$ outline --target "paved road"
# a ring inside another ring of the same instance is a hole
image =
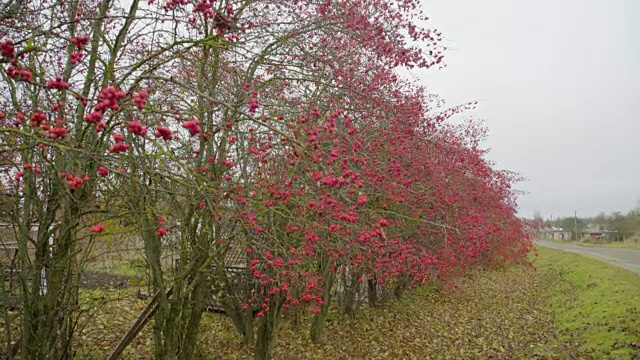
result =
[[[559,249],[583,255],[609,263],[629,270],[634,272],[640,274],[640,250],[621,249],[617,248],[595,247],[590,247],[567,244],[563,244],[541,240],[537,240],[537,244],[554,249]]]

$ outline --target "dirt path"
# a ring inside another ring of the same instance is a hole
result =
[[[636,273],[640,275],[640,250],[620,249],[616,248],[596,247],[590,247],[552,242],[542,240],[538,240],[537,244],[550,248],[564,250],[593,258],[613,265],[621,267]]]

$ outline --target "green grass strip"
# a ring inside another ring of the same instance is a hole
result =
[[[583,344],[582,349],[609,358],[640,359],[640,276],[626,270],[592,259],[563,251],[539,247],[539,257],[532,262],[549,279],[556,279],[560,282],[550,297],[550,307],[555,315],[556,323],[560,331],[560,342],[577,341]]]

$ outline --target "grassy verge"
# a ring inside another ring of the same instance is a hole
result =
[[[617,242],[613,243],[604,244],[582,243],[577,243],[582,246],[593,247],[603,247],[618,248],[625,249],[640,250],[640,244],[633,243],[627,242]]]
[[[595,356],[609,358],[640,359],[640,277],[628,271],[591,259],[570,253],[540,247],[539,256],[534,262],[544,276],[557,282],[556,289],[550,296],[550,309],[554,312],[557,326],[560,331],[559,342],[579,341],[582,350]]]
[[[594,243],[583,242],[573,241],[566,241],[548,240],[544,241],[549,241],[554,243],[563,244],[567,244],[588,247],[597,247],[616,248],[623,249],[640,250],[640,244],[633,243],[629,242],[616,242],[600,244]]]

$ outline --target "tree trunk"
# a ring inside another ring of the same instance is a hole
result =
[[[359,274],[351,274],[349,281],[347,281],[348,278],[346,273],[342,273],[342,281],[343,285],[339,295],[341,312],[345,315],[352,318],[356,316],[357,310],[357,295],[360,289],[360,285],[359,281],[360,277]]]
[[[375,274],[372,278],[367,280],[367,288],[368,302],[371,307],[376,307],[378,304],[377,280],[375,276]]]
[[[73,357],[72,342],[75,331],[74,318],[77,308],[78,285],[74,283],[74,272],[76,268],[76,251],[77,231],[81,209],[75,203],[82,203],[83,195],[78,193],[78,199],[70,203],[63,213],[60,223],[64,225],[55,241],[55,245],[51,246],[49,239],[52,235],[50,229],[54,214],[43,213],[38,216],[39,226],[36,241],[35,261],[30,267],[26,250],[21,261],[21,276],[24,313],[21,353],[23,359],[69,359]],[[19,240],[26,242],[29,237],[28,233],[24,233],[25,239]],[[30,223],[24,229],[29,230]]]
[[[322,296],[323,305],[320,309],[320,312],[315,315],[312,322],[310,333],[311,338],[314,343],[319,343],[322,337],[327,314],[328,314],[331,298],[331,290],[334,284],[335,274],[330,271],[330,264],[325,264],[323,274],[324,283],[322,290],[323,291]]]
[[[269,312],[265,313],[264,317],[258,320],[258,330],[256,336],[256,341],[254,351],[254,360],[267,360],[271,359],[271,354],[275,338],[276,330],[279,320],[281,309],[284,303],[284,297],[277,295],[271,299],[271,308]]]

